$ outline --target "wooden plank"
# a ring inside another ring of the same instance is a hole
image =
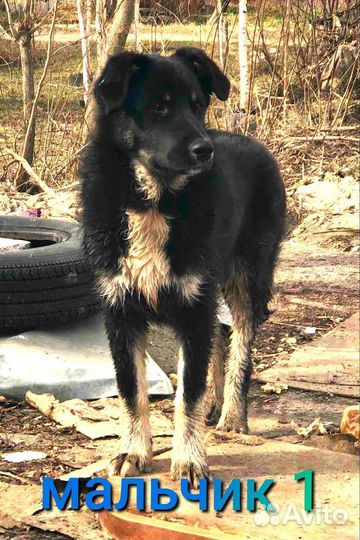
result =
[[[204,538],[245,539],[262,540],[267,537],[276,540],[284,540],[290,538],[301,538],[305,540],[331,540],[335,537],[340,537],[344,540],[352,540],[357,537],[358,529],[359,484],[358,479],[359,467],[358,456],[340,454],[327,450],[278,441],[267,441],[255,446],[242,445],[233,435],[223,442],[208,440],[209,461],[213,477],[222,479],[225,487],[234,479],[241,479],[243,488],[242,512],[234,512],[231,502],[221,514],[213,510],[213,486],[209,486],[209,511],[200,512],[197,504],[186,500],[180,495],[179,483],[172,479],[170,471],[170,453],[159,456],[154,460],[152,473],[144,478],[148,495],[146,512],[135,513],[135,497],[130,499],[129,509],[121,512],[113,511],[110,515],[101,517],[101,521],[114,538],[132,540],[164,539],[175,540]],[[310,524],[305,525],[292,519],[283,524],[282,519],[291,504],[301,516],[304,512],[304,484],[294,480],[294,473],[313,468],[316,477],[315,492],[315,512]],[[256,512],[248,512],[246,503],[248,479],[256,479],[258,488],[269,477],[277,482],[268,494],[270,502],[279,508],[280,523],[267,522],[268,515],[259,504]],[[180,504],[174,511],[152,513],[150,506],[150,478],[159,479],[162,487],[172,489],[179,494]],[[345,524],[328,523],[320,516],[324,508],[346,510],[348,517]],[[119,501],[120,479],[113,476],[114,501]]]
[[[332,330],[309,345],[303,346],[289,356],[284,356],[272,367],[254,376],[254,380],[261,382],[280,382],[293,388],[324,393],[329,393],[347,397],[358,398],[360,390],[359,357],[359,312],[354,315]]]

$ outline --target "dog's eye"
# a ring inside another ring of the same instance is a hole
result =
[[[157,113],[159,115],[163,115],[167,114],[168,110],[168,108],[164,103],[160,102],[157,102],[153,104],[152,108],[153,112]]]

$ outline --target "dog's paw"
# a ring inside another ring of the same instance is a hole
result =
[[[249,430],[247,422],[242,420],[238,416],[232,415],[221,415],[220,419],[216,426],[216,430],[221,431],[248,434]]]
[[[109,468],[109,476],[115,476],[128,477],[137,476],[149,472],[151,469],[151,456],[147,456],[141,455],[134,453],[122,453],[111,460]]]
[[[205,460],[202,462],[198,461],[194,462],[190,461],[181,461],[173,460],[171,468],[174,480],[187,479],[189,482],[191,487],[197,489],[199,488],[201,478],[211,480],[211,476],[209,468]]]

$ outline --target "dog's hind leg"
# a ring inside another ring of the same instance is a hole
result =
[[[215,325],[216,307],[215,293],[210,291],[206,298],[206,304],[194,306],[194,308],[184,308],[178,313],[175,328],[181,343],[178,370],[178,386],[175,401],[175,428],[173,446],[172,470],[174,479],[187,478],[193,487],[197,487],[200,479],[210,477],[204,442],[204,432],[205,424],[204,409],[206,393],[206,383],[208,367],[212,350],[212,342]]]
[[[230,309],[233,319],[233,325],[230,336],[229,353],[226,363],[225,374],[224,400],[220,418],[216,428],[220,430],[248,433],[247,410],[247,398],[252,368],[250,352],[254,334],[253,308],[246,274],[241,271],[234,270],[230,278],[224,287],[224,295]]]
[[[205,414],[208,425],[213,425],[217,423],[220,417],[223,403],[224,391],[224,372],[228,338],[228,329],[225,325],[219,324],[216,329],[213,349],[207,379],[207,392],[205,404]]]
[[[145,353],[147,322],[132,312],[131,306],[127,306],[125,319],[123,307],[107,310],[105,316],[106,327],[115,368],[117,381],[121,402],[122,414],[120,419],[122,428],[120,445],[121,445],[120,453],[111,461],[110,473],[122,476],[132,476],[144,473],[150,470],[152,454],[152,444],[149,417],[149,408],[147,392]]]

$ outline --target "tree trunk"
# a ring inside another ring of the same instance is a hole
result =
[[[218,22],[218,34],[219,56],[219,61],[221,69],[225,68],[224,67],[223,45],[223,18],[222,5],[221,0],[217,0]]]
[[[291,4],[291,0],[286,0],[285,17],[284,37],[283,50],[283,120],[285,125],[286,121],[287,96],[289,87],[289,79],[288,58],[289,40],[290,26]]]
[[[90,35],[91,31],[91,26],[93,18],[93,4],[92,0],[86,0],[86,26],[88,31],[88,35]]]
[[[247,36],[246,32],[247,10],[247,0],[239,0],[239,57],[240,79],[240,110],[245,111],[247,110],[248,102],[248,77],[247,54]]]
[[[124,49],[129,31],[134,17],[135,0],[119,0],[113,18],[110,30],[106,42],[105,48],[97,68],[97,74],[100,74],[106,63],[108,57],[118,54]]]
[[[22,30],[18,35],[22,75],[23,108],[24,124],[26,128],[31,120],[31,112],[35,94],[34,71],[31,47],[32,35],[30,31]],[[28,138],[21,154],[31,166],[32,165],[34,156],[35,132],[36,127],[35,122],[36,115],[33,115]],[[19,191],[26,191],[30,184],[28,174],[21,165],[16,176],[16,186]]]
[[[135,0],[134,13],[134,17],[135,37],[135,44],[136,50],[137,50],[141,51],[142,49],[140,41],[139,29],[140,19],[141,21],[140,12],[140,0]]]
[[[230,0],[217,0],[216,5],[212,14],[208,20],[206,25],[212,26],[217,20],[220,14],[222,14],[226,13],[230,4]]]
[[[105,0],[96,0],[95,15],[96,37],[96,44],[97,62],[99,63],[100,59],[103,54],[104,43],[105,39],[104,26],[106,19],[106,9]]]
[[[77,0],[77,7],[81,40],[82,59],[83,73],[83,82],[85,91],[84,94],[84,99],[85,105],[88,101],[88,99],[90,88],[90,52],[88,40],[88,31],[87,22],[84,16],[84,12],[82,2],[82,0]]]
[[[116,8],[106,42],[101,55],[98,61],[95,80],[99,76],[105,65],[109,57],[118,54],[124,49],[129,31],[134,17],[135,0],[118,0],[117,8]],[[92,95],[90,95],[85,113],[84,135],[87,136],[92,127],[95,109],[95,103]]]

